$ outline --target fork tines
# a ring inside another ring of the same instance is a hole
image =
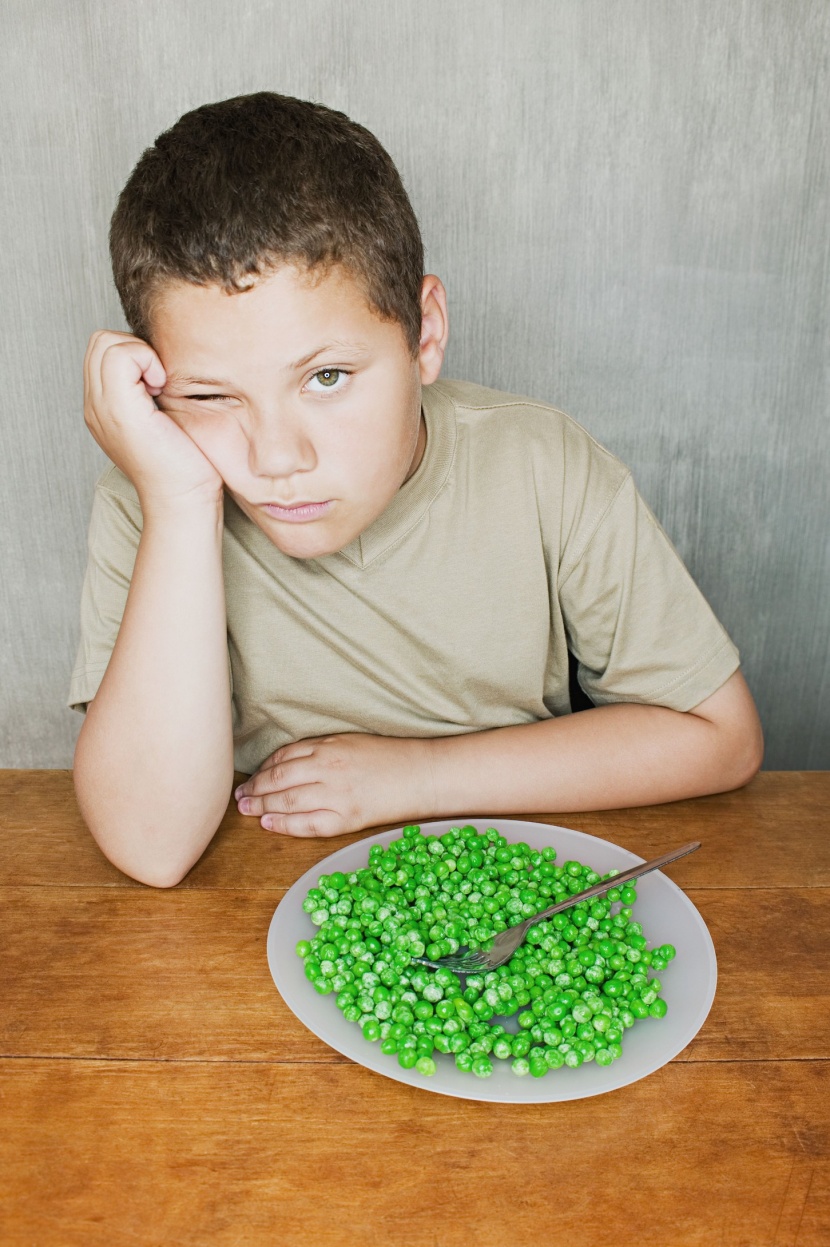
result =
[[[483,953],[474,952],[459,958],[452,955],[433,961],[425,957],[416,957],[412,960],[436,969],[447,969],[454,973],[474,973],[485,968],[488,960]]]

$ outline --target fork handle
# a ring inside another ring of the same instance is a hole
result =
[[[701,848],[701,842],[691,842],[687,845],[644,863],[631,867],[610,879],[606,879],[553,905],[528,919],[528,929],[540,921],[572,907],[576,903],[602,894],[611,889],[643,876]]]

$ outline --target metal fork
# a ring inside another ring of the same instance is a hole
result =
[[[424,957],[413,957],[413,961],[435,968],[445,968],[457,973],[477,973],[490,971],[505,963],[523,942],[529,929],[536,924],[556,914],[571,908],[577,903],[599,895],[660,868],[698,849],[702,842],[692,842],[682,847],[652,860],[630,868],[612,877],[608,878],[557,903],[518,924],[498,933],[488,948],[472,951],[462,946],[456,953],[434,960]]]

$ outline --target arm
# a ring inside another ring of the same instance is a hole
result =
[[[752,698],[740,671],[735,673],[721,688],[693,710],[683,713],[657,706],[614,704],[535,724],[428,742],[432,747],[436,807],[452,812],[466,808],[505,813],[509,811],[590,810],[654,804],[730,790],[749,782],[761,766],[763,747],[761,728]]]
[[[436,739],[408,740],[349,734],[302,742],[279,749],[238,791],[242,812],[265,817],[264,825],[292,835],[335,835],[386,822],[440,816],[588,810],[660,803],[727,790],[748,783],[760,767],[763,747],[760,725],[752,698],[740,672],[736,672],[721,688],[692,711],[684,713],[656,706],[616,704],[537,723]]]
[[[177,883],[203,852],[224,814],[233,775],[231,718],[222,563],[222,482],[188,437],[155,407],[149,394],[163,385],[162,366],[147,346],[126,335],[95,335],[87,357],[87,423],[99,443],[133,480],[141,500],[144,525],[122,623],[104,679],[89,707],[76,747],[74,777],[80,811],[103,852],[126,874],[157,887]]]

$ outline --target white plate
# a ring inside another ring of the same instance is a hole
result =
[[[678,955],[659,976],[668,1010],[665,1019],[641,1019],[623,1033],[623,1056],[605,1068],[591,1062],[574,1069],[564,1067],[539,1078],[515,1076],[508,1061],[493,1060],[494,1074],[485,1080],[458,1070],[451,1055],[434,1054],[438,1071],[430,1078],[400,1067],[396,1056],[382,1053],[378,1044],[366,1042],[357,1024],[346,1021],[335,1002],[335,995],[319,996],[305,977],[302,959],[294,952],[297,940],[310,939],[318,931],[302,908],[302,901],[321,875],[338,870],[347,873],[366,867],[371,845],[386,845],[401,836],[400,828],[355,842],[320,861],[290,888],[275,912],[268,932],[267,953],[272,977],[286,1004],[313,1033],[358,1064],[398,1081],[430,1091],[466,1099],[508,1103],[549,1103],[590,1097],[628,1085],[659,1069],[684,1049],[705,1022],[715,994],[717,971],[714,944],[700,915],[686,895],[662,872],[653,872],[637,882],[636,920],[642,923],[650,948],[671,942]],[[558,865],[575,858],[601,874],[615,868],[620,870],[645,860],[622,848],[582,832],[545,824],[494,818],[471,820],[480,832],[493,825],[511,842],[523,841],[538,850],[549,844],[556,848]],[[440,835],[465,822],[457,820],[420,824],[424,834]]]

